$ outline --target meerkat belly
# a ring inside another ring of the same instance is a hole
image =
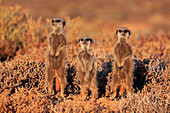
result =
[[[130,71],[132,68],[132,60],[130,58],[126,60],[122,69],[117,71],[120,71],[118,73],[120,78],[123,79],[127,77],[128,77],[128,75]]]
[[[61,65],[64,65],[65,55],[65,51],[63,50],[62,49],[59,56],[55,56],[53,59],[53,65],[54,69],[58,69]]]
[[[126,60],[124,64],[124,67],[126,68],[124,68],[127,73],[129,73],[132,68],[132,59],[130,58]]]
[[[119,70],[118,74],[120,79],[122,79],[126,78],[126,73],[125,69],[121,69],[123,70]]]

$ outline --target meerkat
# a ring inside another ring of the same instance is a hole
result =
[[[126,89],[127,95],[128,96],[132,95],[131,94],[132,86],[132,66],[133,68],[132,59],[132,50],[131,46],[129,42],[129,37],[131,34],[130,30],[129,29],[125,27],[120,27],[116,32],[116,34],[118,38],[118,40],[114,47],[114,71],[112,77],[112,81],[111,85],[112,93],[113,93],[111,97],[111,98],[115,98],[117,92],[116,92],[119,85],[120,88],[120,92],[124,92],[122,90]]]
[[[98,89],[96,77],[96,73],[95,60],[95,54],[94,50],[91,49],[92,39],[88,36],[82,36],[79,40],[79,41],[81,48],[77,56],[78,58],[78,67],[80,78],[81,92],[83,100],[84,98],[85,100],[88,94],[88,89],[92,90],[91,91],[91,94],[92,98],[97,98],[98,94]]]
[[[66,24],[65,20],[61,18],[55,18],[51,20],[51,25],[53,29],[53,30],[48,38],[48,42],[47,57],[47,65],[48,63],[47,69],[46,80],[46,84],[49,90],[49,92],[51,92],[52,82],[53,84],[53,79],[56,78],[55,81],[55,88],[56,92],[59,92],[60,89],[61,95],[63,98],[64,94],[64,90],[66,82],[65,68],[66,48],[66,43],[67,45],[66,38],[64,28]]]

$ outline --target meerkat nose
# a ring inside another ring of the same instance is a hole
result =
[[[83,44],[87,44],[84,40],[83,43]]]
[[[121,35],[125,35],[125,33],[123,32],[121,32]]]

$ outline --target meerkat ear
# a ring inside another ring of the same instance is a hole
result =
[[[90,37],[90,42],[93,43],[93,41]]]
[[[131,31],[129,29],[129,35],[131,35]]]
[[[63,20],[63,26],[67,25],[66,24],[65,20],[64,22]]]
[[[117,29],[116,31],[116,35],[117,35],[118,31]]]

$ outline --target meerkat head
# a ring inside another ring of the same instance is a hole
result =
[[[59,17],[55,18],[53,18],[51,22],[51,27],[52,25],[53,30],[64,28],[64,27],[66,24],[65,20]]]
[[[82,36],[79,40],[80,45],[83,50],[88,49],[89,49],[92,42],[92,39],[88,36]]]
[[[131,34],[131,32],[128,28],[124,27],[119,28],[116,32],[116,34],[118,38],[123,38],[128,39]]]

